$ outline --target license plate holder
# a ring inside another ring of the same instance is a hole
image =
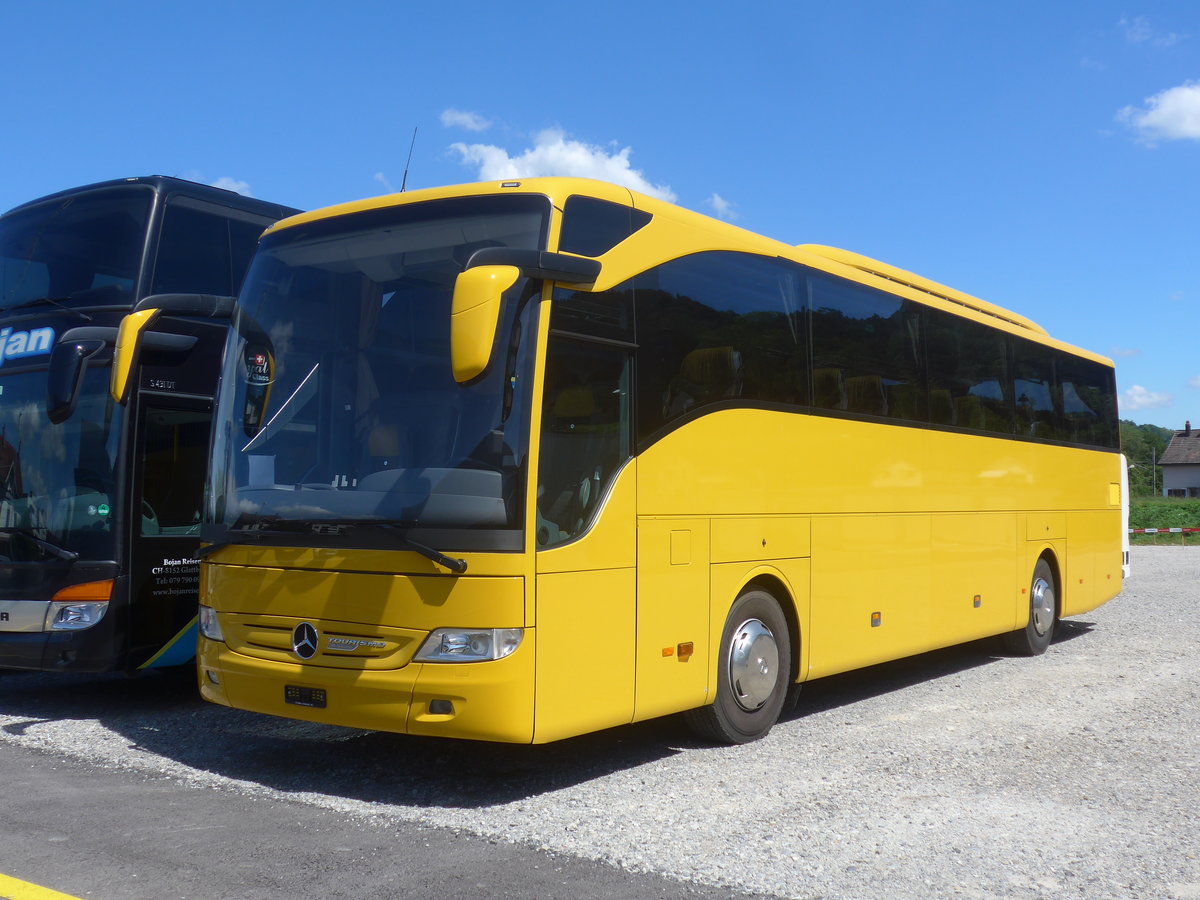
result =
[[[327,708],[327,693],[325,689],[299,686],[295,685],[284,685],[284,697],[285,703],[312,708]]]

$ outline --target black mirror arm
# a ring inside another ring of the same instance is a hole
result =
[[[236,306],[236,297],[198,294],[155,294],[144,298],[135,305],[134,312],[150,309],[156,309],[167,315],[230,319]]]
[[[487,247],[475,251],[468,260],[465,268],[487,265],[514,266],[522,270],[525,275],[541,279],[576,284],[594,284],[602,268],[600,262],[590,258],[546,251],[524,250],[502,247]]]

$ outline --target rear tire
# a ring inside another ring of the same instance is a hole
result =
[[[1029,615],[1025,627],[1004,636],[1005,647],[1014,655],[1033,656],[1044,654],[1052,639],[1058,619],[1057,600],[1053,570],[1044,558],[1038,560],[1033,573],[1029,594]]]
[[[751,589],[739,596],[729,612],[719,648],[717,681],[714,703],[685,713],[689,727],[699,736],[719,743],[740,744],[756,740],[767,734],[778,718],[789,689],[792,653],[787,622],[777,600],[765,590]]]

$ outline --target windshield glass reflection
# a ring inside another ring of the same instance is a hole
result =
[[[124,305],[131,301],[139,270],[153,193],[146,187],[132,187],[76,195],[14,211],[0,218],[0,309],[11,309],[43,303],[71,306]]]
[[[220,403],[227,412],[215,440],[213,483],[225,486],[214,493],[210,519],[238,529],[295,530],[327,535],[343,534],[341,527],[389,523],[421,528],[514,529],[521,525],[527,436],[535,286],[523,280],[510,292],[502,314],[491,366],[483,377],[464,387],[453,380],[449,349],[450,305],[454,281],[472,252],[483,247],[539,248],[543,243],[548,202],[543,198],[505,197],[445,201],[374,211],[289,229],[267,237],[246,280],[227,353]]]
[[[76,413],[65,423],[53,426],[45,415],[46,370],[28,370],[0,376],[0,562],[29,562],[70,558],[76,553],[84,559],[113,559],[114,552],[112,520],[119,432],[117,427],[119,412],[108,395],[108,367],[88,369]]]

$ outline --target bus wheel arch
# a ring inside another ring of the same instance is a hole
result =
[[[789,695],[794,676],[792,624],[784,608],[791,605],[780,600],[778,587],[759,580],[752,581],[742,588],[727,614],[718,650],[717,679],[711,704],[688,711],[685,715],[689,727],[701,737],[725,744],[742,744],[762,738],[776,722]]]
[[[791,665],[789,675],[789,680],[795,688],[799,687],[797,681],[799,677],[801,650],[803,636],[800,629],[798,610],[792,593],[780,577],[772,574],[759,574],[747,582],[738,593],[738,596],[750,590],[761,590],[771,595],[780,606],[787,624],[791,655]]]
[[[1041,553],[1033,567],[1027,596],[1029,600],[1025,625],[1003,636],[1005,645],[1013,655],[1036,656],[1045,652],[1052,640],[1061,614],[1061,589],[1062,581],[1057,559],[1052,550],[1046,549]]]

